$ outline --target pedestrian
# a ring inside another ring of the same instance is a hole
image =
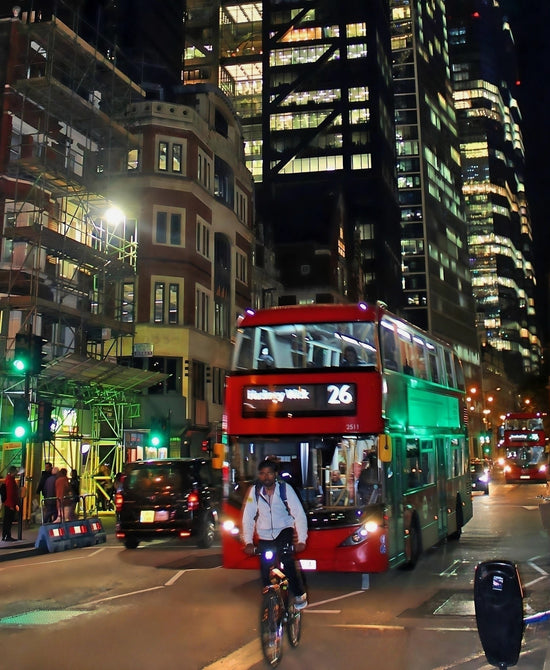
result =
[[[76,508],[80,501],[80,478],[76,469],[71,469],[71,477],[69,481],[70,488],[71,492],[71,504],[70,519],[76,519],[77,515]]]
[[[55,482],[55,494],[57,501],[57,517],[54,523],[62,522],[69,519],[72,496],[66,468],[61,468]]]
[[[2,541],[11,542],[16,540],[11,535],[12,525],[15,517],[15,513],[19,510],[19,490],[15,475],[17,472],[16,466],[10,466],[5,479],[6,493],[6,499],[3,503],[4,511],[4,515],[2,531]]]
[[[98,490],[98,508],[100,508],[104,511],[108,510],[110,506],[113,493],[113,484],[111,474],[111,467],[106,463],[100,464],[99,472],[95,475],[96,482],[96,486]]]
[[[277,464],[267,458],[258,465],[258,482],[250,488],[244,505],[242,518],[243,528],[244,552],[251,556],[256,552],[253,542],[254,532],[258,537],[258,547],[260,554],[261,577],[264,587],[269,585],[270,564],[265,557],[267,550],[275,550],[282,560],[285,573],[289,580],[290,588],[294,596],[296,609],[302,609],[307,606],[307,597],[300,574],[297,569],[293,551],[298,553],[304,550],[307,537],[307,517],[298,496],[290,484],[277,478]],[[298,540],[293,542],[295,532]]]
[[[45,462],[45,468],[42,472],[36,492],[40,500],[40,495],[44,496],[44,485],[46,480],[51,474],[53,466],[51,462]]]
[[[44,484],[43,497],[44,495],[44,522],[49,523],[53,522],[57,515],[57,505],[55,484],[59,469],[58,467],[53,467],[51,473],[50,477],[47,478]]]

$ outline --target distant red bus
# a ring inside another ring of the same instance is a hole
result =
[[[278,459],[282,473],[299,493],[308,516],[309,536],[306,551],[300,555],[302,568],[321,571],[376,573],[395,565],[414,566],[422,550],[447,537],[459,537],[463,526],[472,516],[471,486],[464,409],[464,381],[461,365],[451,348],[377,305],[351,304],[294,306],[247,312],[238,325],[232,370],[227,379],[225,412],[230,480],[224,508],[223,541],[224,566],[230,568],[257,567],[256,561],[244,556],[240,539],[241,503],[249,485],[255,477],[258,462],[268,456]]]
[[[498,446],[500,453],[499,459],[502,463],[506,483],[546,483],[548,474],[548,454],[546,450],[546,437],[543,421],[545,414],[541,413],[508,413],[500,429],[500,439]]]

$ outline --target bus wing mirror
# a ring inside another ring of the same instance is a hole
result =
[[[379,457],[382,462],[391,462],[392,458],[392,450],[391,437],[385,434],[379,435]]]

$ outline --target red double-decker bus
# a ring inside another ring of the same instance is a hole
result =
[[[254,561],[243,554],[240,536],[241,504],[247,489],[256,476],[257,464],[265,457],[277,458],[282,473],[299,493],[308,516],[309,534],[307,549],[299,556],[304,570],[375,573],[399,564],[414,566],[421,552],[446,537],[459,537],[463,526],[473,516],[464,408],[464,380],[461,365],[450,347],[387,311],[382,305],[315,305],[248,311],[238,325],[232,370],[227,379],[225,417],[228,442],[229,484],[224,509],[223,540],[224,567],[232,568],[258,567]]]
[[[525,482],[546,483],[548,475],[548,454],[546,450],[546,435],[543,421],[545,414],[541,413],[518,413],[511,412],[506,414],[505,418],[500,430],[498,449],[501,453],[499,459],[503,468],[506,483],[520,483]]]

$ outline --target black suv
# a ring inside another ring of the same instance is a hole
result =
[[[221,479],[218,472],[213,470],[209,460],[192,458],[139,461],[127,464],[121,490],[114,496],[117,515],[116,536],[129,549],[135,549],[141,540],[149,540],[163,536],[196,537],[199,547],[209,547],[213,544],[215,528],[218,522],[221,497]]]

